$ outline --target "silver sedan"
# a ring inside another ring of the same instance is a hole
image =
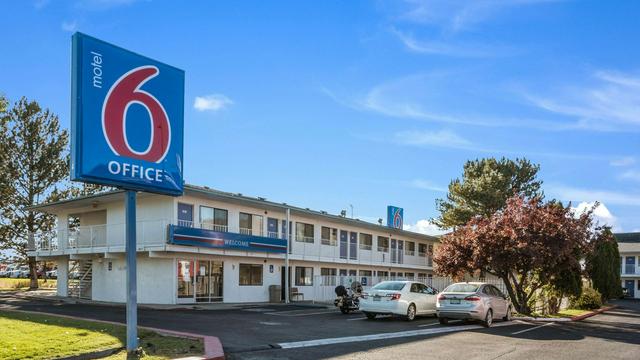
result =
[[[490,327],[494,319],[502,319],[506,321],[511,321],[513,307],[509,299],[497,288],[490,284],[478,282],[468,282],[464,283],[456,283],[449,286],[438,295],[436,305],[436,309],[437,315],[441,324],[446,324],[449,319],[481,320],[486,327]]]

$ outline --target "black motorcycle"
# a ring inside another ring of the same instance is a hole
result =
[[[336,286],[335,291],[337,297],[334,301],[334,305],[340,309],[343,314],[347,314],[351,311],[355,311],[359,309],[359,299],[362,295],[362,287],[359,282],[352,282],[350,291],[342,285]]]

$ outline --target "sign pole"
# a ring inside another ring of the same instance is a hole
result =
[[[126,239],[126,261],[127,277],[126,286],[127,290],[126,317],[126,331],[127,337],[126,350],[130,353],[136,350],[138,346],[137,331],[137,279],[136,275],[137,271],[136,256],[136,191],[127,190],[125,201],[125,218],[126,223],[125,227]]]
[[[291,209],[287,208],[286,213],[286,225],[285,227],[286,231],[285,236],[287,248],[285,254],[285,302],[287,305],[290,301],[289,296],[290,298],[290,294],[289,287],[290,289],[289,278],[289,249],[291,238],[290,240],[291,229],[289,229],[290,225],[290,210]]]

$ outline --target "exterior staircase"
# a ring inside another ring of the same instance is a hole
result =
[[[78,260],[80,261],[75,261],[73,265],[69,267],[68,284],[68,296],[70,297],[86,299],[91,299],[92,295],[92,260]]]

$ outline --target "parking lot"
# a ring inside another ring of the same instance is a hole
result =
[[[332,358],[364,358],[362,351],[369,351],[365,358],[420,358],[426,356],[441,359],[469,358],[488,359],[497,357],[506,358],[555,358],[578,359],[588,352],[593,357],[594,351],[607,359],[640,359],[640,303],[630,301],[621,303],[621,307],[606,314],[596,316],[582,322],[554,323],[514,321],[510,322],[495,322],[493,328],[487,329],[476,323],[453,322],[445,326],[439,324],[435,316],[421,317],[412,322],[392,317],[381,317],[375,320],[368,320],[359,312],[343,315],[336,309],[319,306],[297,305],[242,305],[204,310],[181,309],[163,310],[139,309],[139,325],[218,336],[231,359],[305,358],[309,359]],[[124,322],[124,307],[57,303],[21,298],[6,293],[0,295],[0,307],[79,316],[96,319]]]

